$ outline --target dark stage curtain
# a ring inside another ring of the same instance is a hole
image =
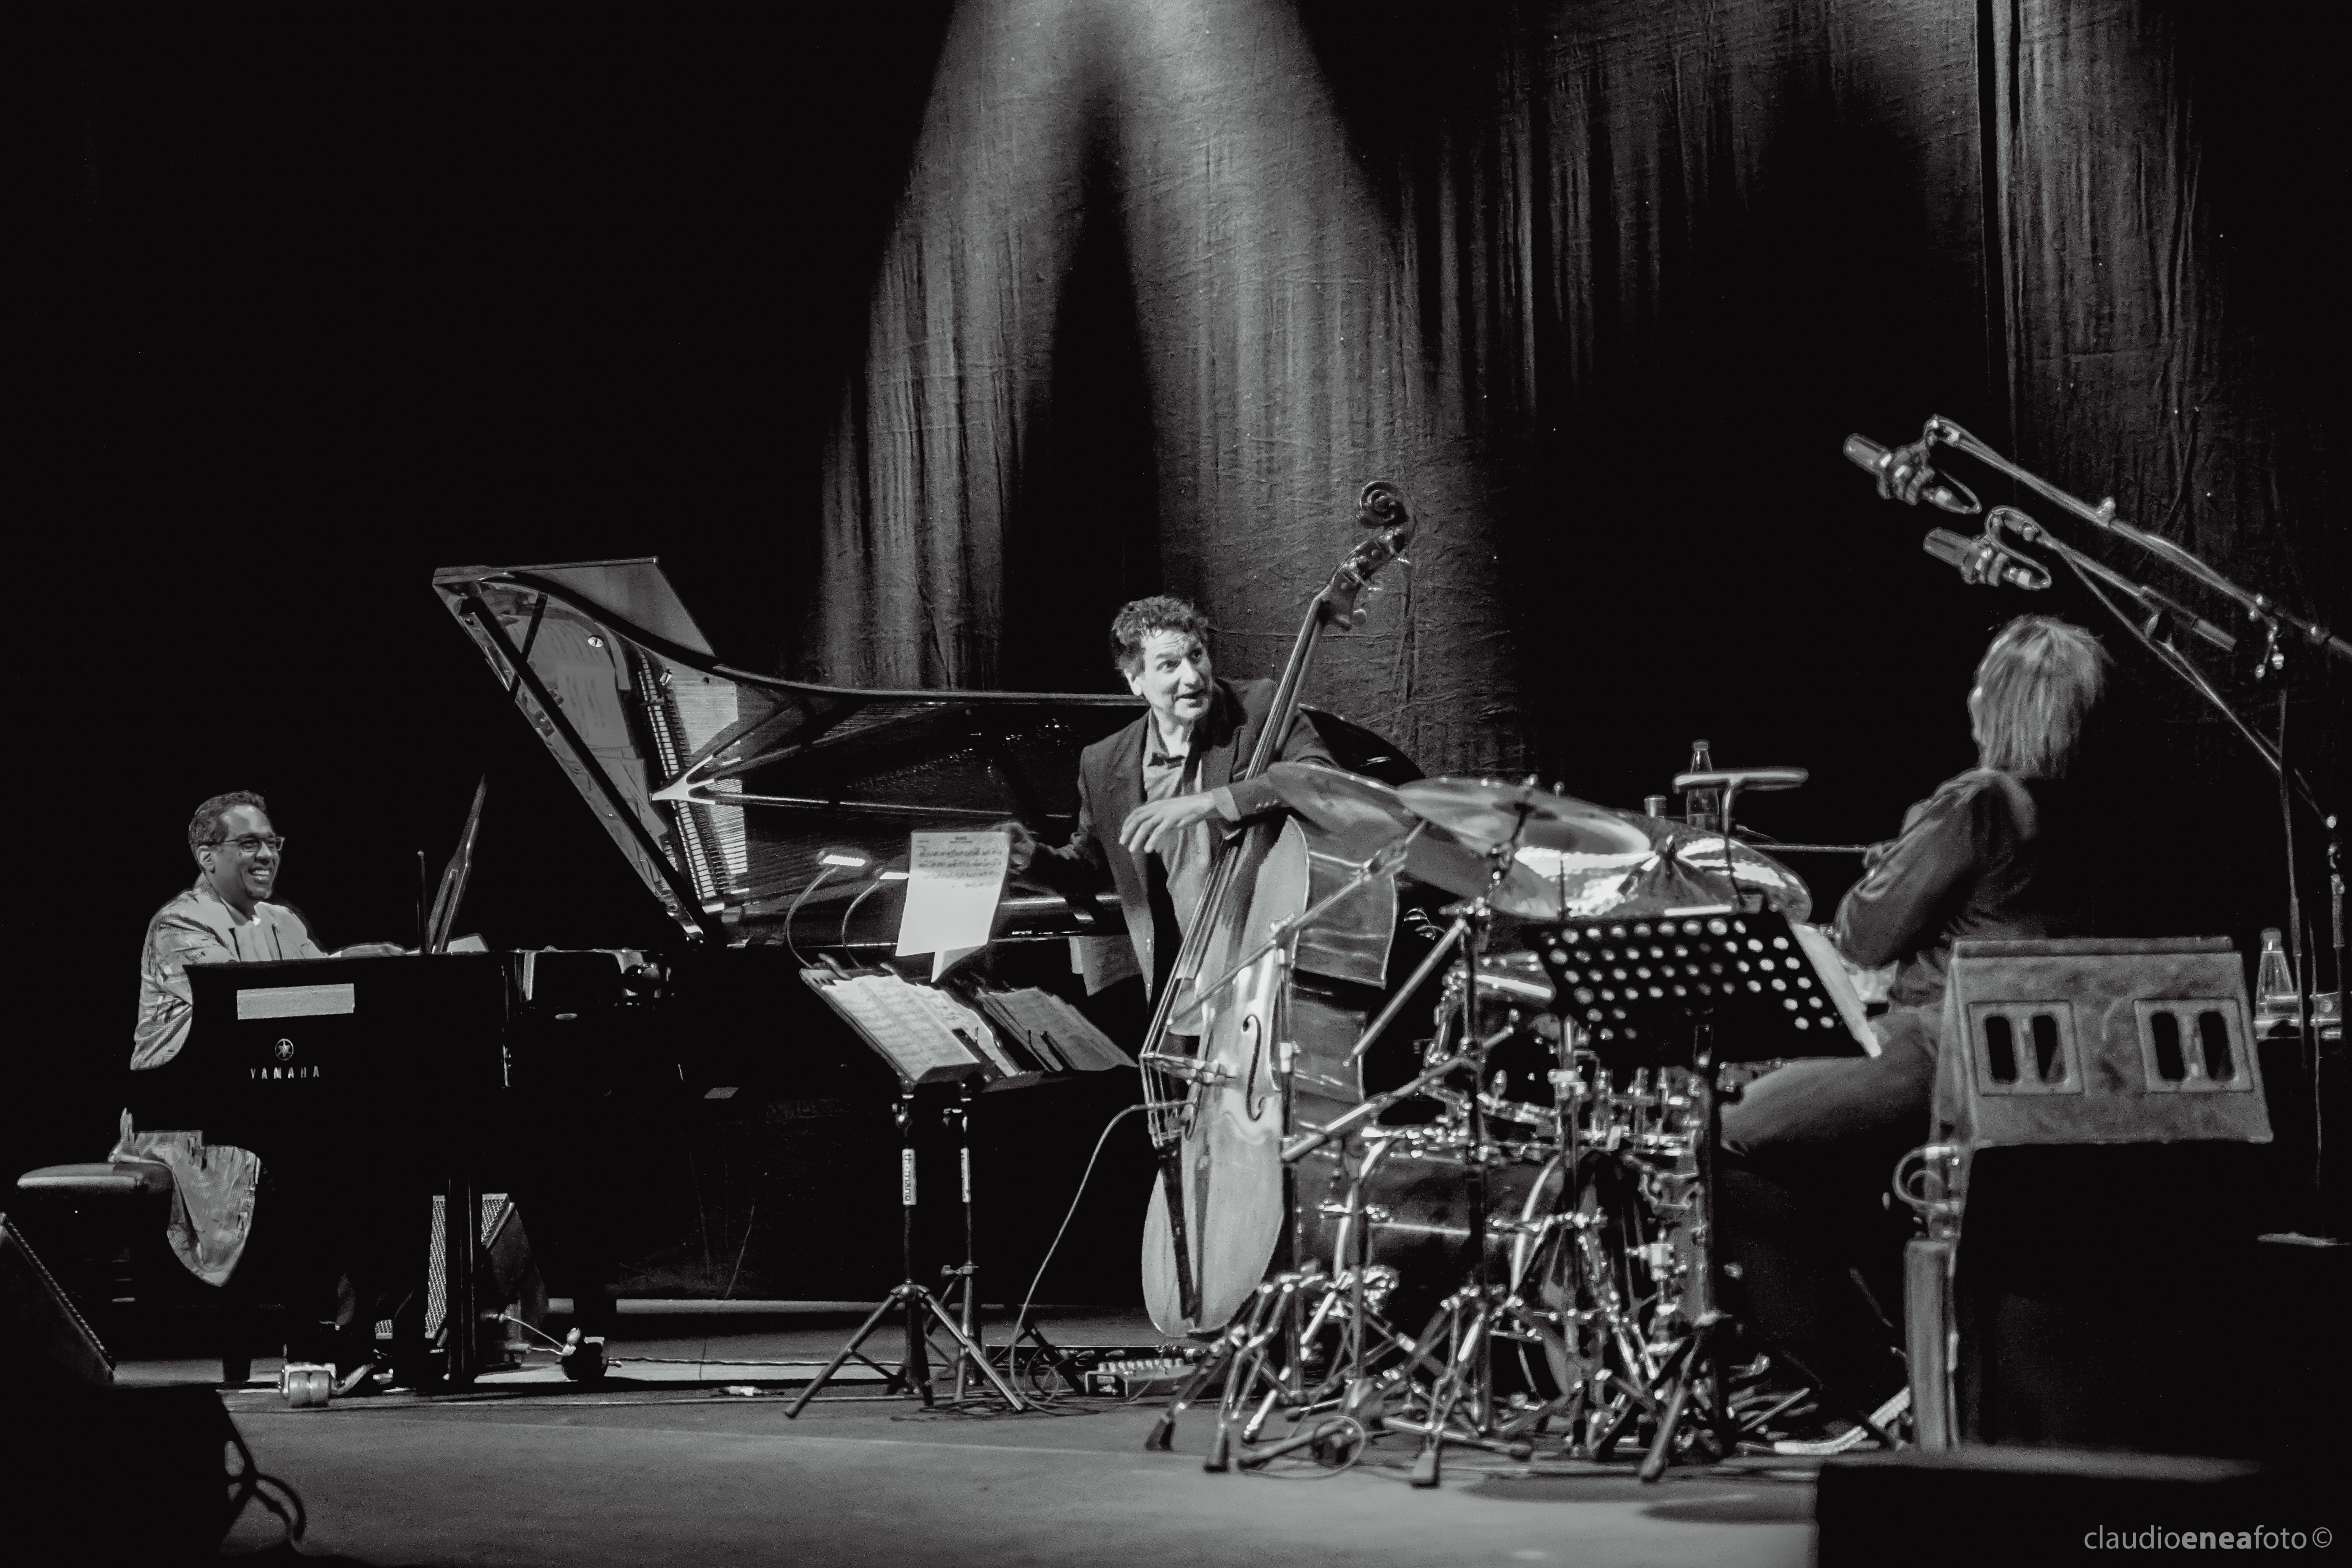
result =
[[[1868,837],[1972,755],[1959,703],[1990,628],[2029,608],[2094,625],[2116,647],[2159,734],[2219,766],[2231,743],[2072,582],[2037,598],[1967,588],[1917,550],[1933,515],[1891,508],[1837,454],[1849,430],[1896,444],[1941,412],[2063,484],[2325,616],[2344,603],[2306,309],[2318,282],[2264,163],[2295,118],[2248,70],[2277,71],[2260,39],[2145,0],[2086,6],[1967,1],[1519,5],[1442,15],[1420,5],[1204,0],[1129,9],[1034,0],[971,0],[956,14],[824,460],[821,555],[793,661],[838,681],[1067,688],[1107,681],[1100,626],[1123,597],[1163,588],[1197,596],[1220,626],[1225,668],[1260,674],[1282,658],[1305,598],[1348,544],[1349,498],[1366,478],[1399,479],[1428,531],[1360,633],[1326,648],[1311,696],[1391,735],[1431,771],[1536,770],[1582,795],[1629,804],[1659,786],[1703,733],[1719,759],[1808,763],[1816,784],[1765,809],[1784,837]],[[2161,568],[2042,507],[2041,519],[2128,571],[2164,579]]]

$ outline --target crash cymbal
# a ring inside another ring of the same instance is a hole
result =
[[[1402,803],[1395,788],[1370,778],[1314,763],[1280,761],[1268,766],[1263,775],[1288,806],[1341,841],[1338,851],[1360,861],[1410,830],[1421,818]]]
[[[1468,778],[1420,780],[1400,786],[1398,793],[1406,806],[1479,848],[1511,843],[1567,853],[1602,854],[1641,851],[1652,847],[1649,837],[1630,822],[1626,814],[1531,785]]]
[[[1803,880],[1785,866],[1744,842],[1668,820],[1626,814],[1622,820],[1643,832],[1652,843],[1642,852],[1591,855],[1556,852],[1538,847],[1522,848],[1516,858],[1541,879],[1555,912],[1530,919],[1581,919],[1605,914],[1648,916],[1706,902],[1733,902],[1740,893],[1761,894],[1766,906],[1799,922],[1811,916],[1811,894]]]
[[[1398,789],[1374,780],[1316,763],[1285,762],[1270,765],[1263,775],[1287,805],[1337,839],[1334,852],[1360,862],[1420,826],[1421,831],[1409,849],[1403,869],[1406,875],[1464,898],[1485,896],[1498,912],[1530,920],[1551,919],[1557,900],[1537,871],[1514,862],[1499,886],[1489,892],[1492,859],[1485,849],[1465,842],[1442,826],[1425,822],[1402,799]]]

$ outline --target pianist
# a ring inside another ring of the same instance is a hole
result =
[[[1148,709],[1135,721],[1083,752],[1079,767],[1079,820],[1066,846],[1044,846],[1022,824],[1008,824],[1013,872],[1055,890],[1084,898],[1109,884],[1119,893],[1134,960],[1089,968],[1089,992],[1140,967],[1150,994],[1157,994],[1203,893],[1218,835],[1226,826],[1280,808],[1279,797],[1263,778],[1233,783],[1234,767],[1246,760],[1271,707],[1276,683],[1264,679],[1239,683],[1215,679],[1206,642],[1207,618],[1184,600],[1161,595],[1131,602],[1118,612],[1110,629],[1116,667]],[[1333,761],[1308,721],[1296,716],[1282,745],[1282,760]]]
[[[141,962],[141,993],[131,1064],[134,1072],[158,1068],[178,1055],[189,1034],[194,1005],[184,968],[190,963],[326,958],[301,915],[289,904],[270,901],[281,867],[285,841],[275,832],[261,795],[241,791],[214,796],[198,806],[189,825],[188,845],[199,873],[194,883],[165,903],[150,922]],[[244,1255],[254,1220],[262,1162],[249,1151],[205,1142],[200,1130],[136,1128],[127,1109],[110,1160],[151,1160],[171,1169],[174,1194],[166,1236],[174,1253],[191,1272],[214,1286],[226,1286]],[[391,944],[367,944],[344,951],[350,956],[398,952]]]

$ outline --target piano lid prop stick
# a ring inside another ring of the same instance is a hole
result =
[[[486,798],[488,779],[486,772],[479,782],[461,833],[457,850],[445,871],[428,926],[424,952],[445,952],[469,877],[472,854]]]

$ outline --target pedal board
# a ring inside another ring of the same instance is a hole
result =
[[[1126,1399],[1157,1388],[1167,1388],[1191,1375],[1209,1352],[1204,1347],[1171,1344],[1148,1347],[1093,1347],[1072,1352],[1083,1362],[1082,1380],[1087,1394]]]

